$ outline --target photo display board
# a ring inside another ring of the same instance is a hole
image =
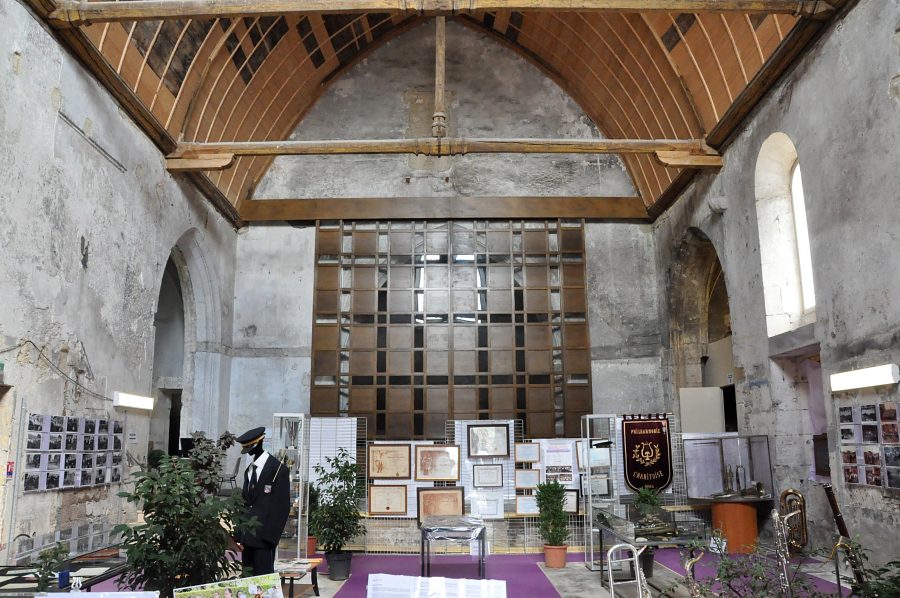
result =
[[[871,486],[892,489],[900,489],[900,432],[898,418],[898,402],[878,402],[873,400],[851,405],[839,405],[838,410],[838,422],[840,433],[840,444],[843,479],[846,484]]]
[[[124,473],[124,423],[119,420],[39,414],[29,414],[25,440],[25,472],[23,478],[25,492],[40,492],[90,487],[122,482]]]

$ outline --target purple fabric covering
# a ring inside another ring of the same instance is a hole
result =
[[[670,569],[683,576],[687,573],[681,564],[681,550],[673,548],[666,549],[656,549],[655,554],[655,560]],[[695,566],[695,575],[698,580],[707,580],[715,578],[719,557],[707,551]],[[818,591],[837,594],[837,585],[826,580],[810,575],[813,584]],[[718,586],[714,586],[714,591],[718,591]]]
[[[486,578],[491,579],[499,579],[507,581],[507,597],[512,598],[554,598],[560,596],[538,566],[538,562],[543,562],[543,553],[520,555],[491,555],[486,558]],[[413,576],[420,576],[420,561],[418,555],[366,555],[354,554],[351,567],[351,576],[336,594],[336,598],[364,598],[366,594],[368,574],[379,573]],[[436,556],[432,557],[431,574],[435,577],[462,578],[477,579],[477,557],[452,555],[450,556]],[[583,563],[583,555],[572,553],[567,556],[570,563]],[[326,569],[320,573],[325,574]]]

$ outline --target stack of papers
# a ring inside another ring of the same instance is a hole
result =
[[[383,574],[372,574],[368,576],[367,598],[506,598],[506,582],[502,580],[453,579],[441,577],[433,577],[429,578]]]

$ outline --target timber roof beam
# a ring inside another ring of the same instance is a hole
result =
[[[785,14],[816,19],[828,19],[835,9],[827,0],[135,0],[126,2],[110,1],[61,0],[49,16],[50,22],[58,27],[78,26],[91,23],[252,16],[256,17],[295,14],[373,13],[396,12],[427,15],[450,15],[488,11],[506,10],[524,12],[547,12],[686,13],[703,13]]]

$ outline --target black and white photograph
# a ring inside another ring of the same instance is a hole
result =
[[[498,488],[503,486],[503,468],[502,464],[475,464],[473,467],[473,486],[476,488]]]
[[[62,455],[59,453],[52,453],[47,455],[47,463],[46,470],[57,470],[61,469],[61,459]]]
[[[120,452],[116,452],[112,454],[112,465],[119,465],[122,461],[122,453]]]
[[[839,407],[839,422],[843,424],[845,423],[850,424],[854,423],[854,409],[851,406]]]
[[[25,465],[26,470],[41,470],[41,461],[42,453],[26,453],[26,461]]]
[[[48,450],[62,450],[63,438],[63,434],[50,434],[48,441]]]
[[[63,472],[63,479],[62,488],[71,488],[75,486],[76,480],[76,476],[77,472],[73,470],[68,472],[68,470]]]
[[[45,489],[50,490],[54,490],[60,488],[60,473],[57,469],[57,471],[48,471],[46,475],[45,482]]]
[[[886,486],[890,488],[900,488],[900,468],[888,467],[886,470]]]
[[[881,453],[880,448],[877,444],[873,446],[867,446],[863,447],[863,461],[865,465],[881,465]]]
[[[81,449],[85,451],[90,451],[94,450],[95,446],[95,437],[92,435],[85,435],[81,437],[82,439],[82,445]]]
[[[897,403],[883,403],[879,405],[880,415],[880,420],[883,422],[888,422],[897,421],[897,413],[898,415]]]
[[[882,443],[889,444],[895,444],[900,443],[900,430],[897,423],[882,423]]]
[[[80,469],[90,469],[94,467],[93,454],[89,453],[83,453],[81,456],[81,460]]]
[[[111,470],[111,482],[115,483],[121,481],[121,467],[113,467]]]
[[[884,446],[884,451],[885,465],[889,467],[900,467],[900,446]]]
[[[121,450],[122,448],[122,436],[120,435],[114,435],[113,438],[113,443],[111,448],[114,450]]]
[[[50,432],[63,432],[65,423],[65,416],[50,416]]]
[[[97,485],[104,484],[106,480],[106,468],[99,468],[94,470],[95,474],[94,475],[94,484]]]
[[[881,467],[865,467],[865,484],[872,486],[882,486]]]
[[[96,424],[95,420],[91,419],[85,419],[84,422],[84,434],[94,434],[96,431]]]
[[[66,420],[66,431],[72,433],[76,433],[80,431],[80,423],[81,419],[76,417],[68,417]]]
[[[861,422],[877,422],[877,406],[873,404],[868,404],[860,406],[860,418]]]
[[[30,414],[28,420],[28,430],[31,431],[38,431],[36,432],[44,431],[45,416],[41,414]]]
[[[878,424],[873,424],[871,425],[862,425],[862,443],[879,443],[878,434]]]
[[[42,447],[42,443],[44,435],[40,433],[32,432],[27,433],[26,448],[30,450],[40,450]]]
[[[109,437],[106,435],[98,435],[97,437],[96,450],[107,450],[109,447]]]
[[[94,463],[94,467],[105,467],[107,464],[107,456],[105,452],[103,453],[95,453]]]
[[[40,481],[40,472],[26,472],[24,476],[24,491],[27,492],[36,491],[39,489]]]
[[[123,432],[123,424],[122,422],[118,420],[114,420],[113,423],[113,433],[116,434],[122,434]]]
[[[80,476],[79,487],[87,487],[92,486],[92,482],[93,480],[91,471],[84,470],[80,471]]]
[[[509,424],[473,424],[468,426],[468,458],[499,457],[509,457]]]
[[[98,420],[97,431],[100,434],[108,434],[109,430],[109,420],[103,419]]]
[[[73,470],[77,469],[77,454],[71,453],[66,453],[63,460],[65,470]]]
[[[66,434],[65,439],[65,451],[73,451],[78,450],[78,434]]]

